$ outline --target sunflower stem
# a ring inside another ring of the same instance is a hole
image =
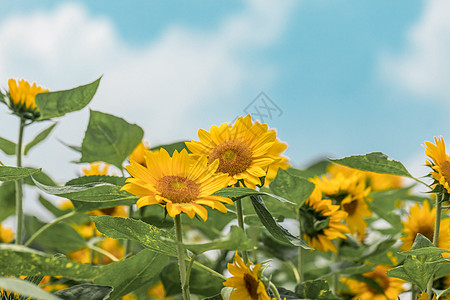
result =
[[[46,224],[33,234],[24,245],[24,246],[28,246],[41,234],[46,230],[56,224],[62,221],[71,217],[77,213],[75,210],[72,210],[72,211],[57,218],[51,222]]]
[[[332,283],[331,290],[334,295],[337,295],[338,286],[339,278],[339,274],[334,274],[333,277]],[[340,246],[341,241],[339,238],[336,242],[336,245],[337,251],[333,256],[333,263],[336,263],[340,261],[340,254],[339,256]]]
[[[132,252],[131,247],[131,240],[129,239],[125,239],[124,242],[124,257],[127,257],[128,253],[131,252]],[[128,207],[128,211],[127,218],[132,218],[133,210],[133,205],[131,205]],[[123,171],[122,172],[123,174]]]
[[[115,262],[120,260],[111,253],[101,248],[94,245],[88,245],[88,248],[105,256],[109,258]],[[99,256],[99,262],[100,260],[101,256],[100,258]],[[101,262],[100,263],[101,265]]]
[[[206,266],[201,263],[197,262],[199,261],[194,261],[194,264],[199,267],[203,269],[220,278],[223,280],[226,280],[227,278],[221,274],[214,270]]]
[[[184,248],[182,244],[183,240],[182,235],[182,227],[180,214],[179,214],[175,216],[174,220],[176,232],[176,238],[179,243],[177,243],[178,261],[180,274],[181,286],[184,300],[189,300],[190,298],[189,287],[185,285],[187,276],[186,271],[185,256],[185,252]]]
[[[302,247],[298,247],[298,262],[297,266],[298,278],[297,283],[300,283],[304,281],[304,274],[303,270],[304,260],[304,251]],[[302,226],[301,221],[301,214],[300,209],[298,209],[297,218],[298,218],[299,226],[299,237],[302,238],[303,234]]]
[[[244,222],[243,211],[242,206],[241,199],[239,199],[235,201],[237,217],[239,227],[243,229],[245,233]],[[247,252],[246,250],[242,250],[242,257],[245,264],[247,264],[249,261],[248,257]]]
[[[16,194],[15,192],[16,200],[16,207],[17,227],[15,244],[22,245],[23,241],[22,242],[23,236],[23,179],[15,180],[15,184]],[[23,135],[25,124],[25,120],[22,116],[20,119],[19,131],[18,142],[16,146],[17,167],[22,167],[22,149]]]
[[[442,202],[447,200],[449,199],[449,195],[445,190],[444,194],[440,193],[436,195],[436,200],[435,204],[436,208],[436,213],[434,230],[433,239],[433,245],[438,248],[439,234],[441,217],[442,203]],[[433,293],[432,289],[434,280],[434,275],[433,273],[427,285],[427,290],[428,296],[430,300],[432,299]]]
[[[187,289],[188,289],[189,286],[190,276],[192,268],[193,265],[198,255],[199,254],[194,254],[191,258],[188,265],[187,269],[186,280],[184,284],[184,288]]]
[[[412,300],[417,300],[417,292],[415,284],[412,284],[411,289],[412,296],[411,297]]]
[[[279,293],[275,285],[271,282],[269,284],[269,288],[272,292],[274,295],[276,300],[281,300],[280,294]]]

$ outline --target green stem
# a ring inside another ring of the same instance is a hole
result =
[[[115,262],[120,260],[111,253],[101,248],[94,245],[88,245],[87,247],[92,250],[101,254],[109,258]]]
[[[243,229],[245,233],[244,222],[243,211],[242,206],[241,199],[239,199],[235,201],[235,202],[237,217],[239,227]],[[245,264],[247,264],[249,261],[248,257],[247,252],[246,250],[242,250],[242,257]]]
[[[417,292],[415,284],[412,284],[411,288],[412,298],[410,299],[414,300],[417,300]]]
[[[437,194],[436,196],[436,200],[435,204],[436,208],[436,213],[434,230],[433,239],[433,245],[438,248],[439,235],[441,216],[442,206],[442,202],[448,200],[449,196],[448,192],[444,192],[444,194]],[[432,299],[433,293],[432,289],[434,280],[434,274],[433,274],[430,279],[427,285],[427,292],[430,300]]]
[[[23,241],[22,242],[23,236],[23,179],[15,181],[16,197],[16,205],[17,227],[15,244],[22,245]],[[22,149],[23,135],[25,124],[25,119],[21,117],[20,120],[18,142],[16,146],[17,167],[22,167]]]
[[[188,265],[187,269],[186,280],[184,284],[184,289],[188,289],[189,286],[190,276],[192,268],[193,265],[198,255],[199,254],[194,254],[191,258]]]
[[[182,244],[183,240],[182,235],[182,231],[181,218],[179,213],[174,219],[176,232],[176,238],[179,243],[177,243],[177,247],[178,261],[180,273],[181,284],[183,295],[183,299],[185,300],[189,300],[190,298],[189,287],[185,286],[186,280],[186,275],[185,252],[184,248]]]
[[[279,293],[275,285],[271,282],[269,284],[270,291],[271,290],[274,295],[276,300],[281,300],[280,294]]]
[[[298,247],[298,263],[297,267],[298,277],[298,282],[296,283],[300,283],[304,281],[304,250],[302,247]],[[299,226],[299,237],[302,238],[303,234],[302,235],[303,230],[302,229],[301,216],[300,209],[298,209],[297,218],[298,218]]]
[[[428,184],[424,182],[417,178],[413,177],[411,177],[412,179],[428,187],[429,188],[431,189],[429,190],[433,190],[433,188]]]
[[[293,273],[297,284],[298,284],[302,282],[304,281],[302,279],[301,281],[300,275],[297,268],[294,263],[293,263],[290,261],[286,261],[286,264],[289,266]]]
[[[128,253],[131,252],[131,240],[129,239],[125,239],[124,242],[124,258],[127,257]],[[131,218],[133,213],[133,205],[130,205],[128,208],[128,218]]]
[[[227,280],[227,278],[221,274],[202,264],[197,261],[194,261],[194,264],[199,267],[203,269],[220,278],[224,280]]]
[[[68,213],[57,218],[51,222],[46,224],[43,226],[31,236],[29,240],[23,245],[28,246],[43,232],[54,225],[66,219],[71,217],[77,213],[75,210],[73,210]]]
[[[332,283],[331,290],[334,295],[337,295],[337,292],[339,280],[339,274],[334,274],[333,277]],[[337,241],[336,239],[336,244],[337,252],[334,254],[333,259],[333,263],[336,263],[340,261],[340,254],[339,256],[340,246],[341,241],[339,238]]]

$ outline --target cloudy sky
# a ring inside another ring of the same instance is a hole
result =
[[[90,82],[103,75],[102,82],[90,108],[119,116],[145,129],[145,137],[153,146],[178,140],[197,138],[197,129],[234,120],[236,116],[250,112],[278,130],[278,136],[289,144],[288,154],[295,166],[305,166],[322,156],[339,157],[376,151],[381,151],[402,162],[417,176],[425,175],[423,142],[439,135],[450,141],[450,39],[450,1],[389,0],[371,1],[346,0],[288,1],[253,0],[243,1],[150,1],[144,0],[120,1],[0,0],[0,88],[6,89],[8,78],[24,78],[38,83],[52,90],[65,89]],[[75,176],[80,167],[67,161],[80,159],[78,155],[61,144],[58,139],[70,144],[80,145],[88,119],[88,108],[60,119],[56,130],[47,143],[33,150],[24,163],[42,167],[57,179],[64,181]],[[0,107],[0,136],[15,140],[17,135],[17,120],[7,114],[6,107]],[[36,132],[50,124],[38,124],[26,132],[25,140],[31,139]],[[0,161],[13,162],[0,153]],[[262,91],[266,97],[257,98]]]

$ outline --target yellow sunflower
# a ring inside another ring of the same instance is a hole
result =
[[[132,160],[144,166],[146,166],[145,155],[145,151],[148,150],[149,150],[149,145],[147,141],[141,141],[138,145],[129,156],[129,157],[130,162]]]
[[[316,187],[301,209],[302,218],[301,219],[302,224],[303,238],[307,241],[308,245],[317,250],[325,252],[328,251],[337,252],[337,249],[332,240],[340,238],[344,239],[348,238],[343,234],[351,232],[346,225],[340,222],[347,217],[347,212],[340,210],[340,205],[333,205],[331,200],[322,199],[322,192]]]
[[[358,300],[390,300],[397,299],[400,293],[404,292],[403,284],[406,282],[400,279],[387,276],[386,273],[389,268],[390,267],[379,265],[372,271],[367,273],[361,274],[365,277],[372,279],[378,283],[383,290],[384,294],[363,282],[348,278],[343,278],[342,281],[347,285],[350,290],[350,293],[355,296],[351,299]]]
[[[222,202],[233,205],[233,201],[224,197],[213,195],[212,194],[228,185],[228,175],[221,173],[216,173],[219,163],[218,159],[207,166],[207,157],[202,157],[198,159],[189,155],[184,148],[181,152],[175,151],[171,157],[165,149],[161,149],[157,154],[146,150],[146,167],[132,160],[126,168],[132,177],[127,179],[125,185],[121,188],[141,198],[137,201],[137,208],[147,205],[158,204],[165,207],[170,216],[174,217],[182,212],[186,213],[191,219],[197,214],[206,222],[208,214],[207,210],[202,206],[205,205],[222,212],[227,213],[227,209]]]
[[[431,241],[433,240],[434,231],[436,215],[436,209],[434,206],[431,210],[428,201],[424,201],[421,208],[417,202],[410,209],[410,214],[406,220],[402,221],[403,225],[402,233],[405,235],[401,237],[403,244],[399,249],[409,251],[412,246],[417,234],[420,233],[425,236]],[[450,218],[441,219],[439,234],[438,247],[443,249],[450,250]],[[443,257],[450,257],[449,253],[443,253]]]
[[[426,149],[425,153],[431,160],[426,161],[426,164],[434,170],[430,174],[435,180],[445,188],[448,193],[450,193],[450,184],[449,186],[450,178],[450,156],[445,153],[445,144],[442,136],[438,138],[434,137],[435,143],[434,144],[425,140],[425,144],[424,148]]]
[[[147,292],[147,296],[153,298],[163,300],[171,300],[174,298],[170,297],[166,297],[166,292],[164,287],[161,281],[158,281],[156,284],[149,288]]]
[[[9,89],[8,96],[8,106],[17,114],[22,115],[28,118],[33,119],[39,117],[39,111],[36,106],[35,98],[37,94],[42,93],[49,92],[49,90],[36,85],[36,82],[31,85],[23,79],[17,81],[14,79],[9,79],[8,82]]]
[[[239,117],[232,127],[225,122],[219,126],[212,126],[209,132],[200,128],[198,134],[200,141],[195,141],[187,142],[186,144],[190,151],[197,157],[206,156],[209,165],[218,159],[219,165],[216,171],[228,174],[229,178],[228,186],[234,184],[239,180],[243,180],[246,186],[254,188],[257,185],[261,185],[260,177],[266,176],[269,167],[274,164],[279,163],[281,159],[278,152],[282,146],[276,144],[276,132],[259,123],[253,123],[249,114],[245,117]]]
[[[234,289],[230,296],[230,300],[271,300],[267,293],[266,288],[260,279],[261,275],[260,272],[261,264],[252,265],[249,261],[246,266],[241,258],[236,251],[233,261],[233,264],[229,263],[227,265],[228,271],[234,276],[227,279],[223,284],[225,286],[234,288]]]
[[[82,173],[83,171],[84,176],[105,175],[109,175],[109,169],[110,165],[106,163],[98,162],[94,162],[96,163],[90,163],[88,167],[84,168],[82,168]]]
[[[0,222],[0,243],[10,243],[14,238],[14,234],[12,230],[13,229],[3,227]]]
[[[366,202],[367,197],[370,192],[370,188],[367,189],[363,175],[359,171],[346,176],[344,173],[336,173],[330,178],[324,176],[315,178],[311,180],[322,192],[325,198],[333,199],[333,203],[338,204],[347,214],[345,221],[349,228],[351,233],[356,233],[361,240],[365,234],[365,230],[368,226],[366,222],[363,218],[372,216],[372,212],[370,211]]]

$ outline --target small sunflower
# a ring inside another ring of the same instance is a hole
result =
[[[315,178],[311,180],[322,192],[324,198],[328,198],[332,200],[334,204],[340,205],[341,209],[348,213],[347,214],[345,221],[349,228],[351,233],[357,233],[360,238],[364,237],[367,224],[363,217],[369,217],[373,214],[369,209],[366,201],[367,197],[370,192],[370,188],[367,188],[362,173],[356,172],[346,176],[344,173],[336,173],[330,178],[324,176]]]
[[[228,271],[234,276],[227,279],[223,284],[225,286],[234,288],[234,289],[230,296],[230,300],[271,300],[267,293],[266,288],[260,279],[261,275],[260,272],[261,264],[252,265],[249,261],[246,266],[241,258],[236,251],[233,261],[233,264],[229,263],[227,265]]]
[[[331,200],[322,199],[322,192],[316,187],[301,209],[301,217],[303,236],[309,246],[319,251],[327,252],[328,251],[337,252],[337,249],[332,240],[340,238],[344,239],[348,238],[343,234],[351,232],[346,225],[340,222],[347,217],[347,212],[340,210],[340,205],[333,205]]]
[[[367,273],[361,274],[365,277],[372,279],[380,285],[384,292],[384,294],[363,282],[348,278],[343,278],[342,281],[347,285],[350,290],[350,293],[355,296],[351,299],[358,300],[390,300],[397,299],[400,293],[404,292],[403,284],[406,282],[400,279],[387,276],[386,273],[389,268],[390,267],[379,265],[372,271]]]
[[[209,132],[200,128],[198,132],[200,142],[196,141],[186,142],[186,145],[193,154],[198,157],[202,156],[206,156],[209,164],[217,160],[220,162],[216,172],[226,173],[229,177],[228,185],[234,184],[239,180],[243,180],[246,186],[254,188],[257,185],[261,185],[260,177],[266,176],[269,167],[280,162],[279,149],[283,147],[276,143],[276,132],[268,129],[266,124],[253,123],[249,114],[245,117],[239,117],[232,126],[224,123],[219,126],[212,126]]]
[[[438,138],[434,137],[435,143],[434,144],[425,140],[425,144],[424,148],[426,149],[425,153],[431,160],[426,161],[426,164],[434,170],[430,174],[435,180],[435,181],[441,185],[446,189],[447,193],[450,193],[450,157],[445,151],[445,144],[442,136]]]
[[[166,297],[166,292],[164,286],[161,281],[158,281],[156,284],[149,288],[147,292],[147,296],[153,299],[153,298],[163,300],[171,300],[174,298],[170,297]]]
[[[221,189],[227,186],[229,180],[227,175],[222,173],[216,173],[219,163],[218,159],[207,166],[207,158],[203,157],[196,159],[188,154],[184,148],[181,152],[175,151],[171,157],[165,149],[161,149],[157,154],[146,150],[146,167],[132,160],[126,168],[132,177],[127,179],[125,185],[121,188],[139,197],[137,204],[138,208],[147,205],[158,204],[165,207],[170,216],[174,217],[182,212],[186,213],[191,219],[197,214],[206,222],[208,214],[207,210],[202,206],[205,205],[222,212],[227,213],[227,209],[222,202],[230,204],[233,204],[232,200],[224,197],[213,195],[212,194]]]
[[[9,228],[3,227],[0,222],[0,243],[9,243],[14,239],[14,235],[13,231]]]
[[[36,104],[35,98],[37,94],[42,93],[49,92],[49,90],[36,85],[36,83],[31,84],[23,79],[17,81],[14,79],[9,79],[8,82],[9,90],[7,94],[7,104],[14,113],[23,117],[34,120],[40,116],[40,114]]]
[[[417,202],[410,209],[410,215],[406,220],[402,222],[403,226],[403,231],[404,236],[401,237],[403,244],[399,249],[409,251],[412,246],[417,234],[420,233],[425,236],[431,241],[433,240],[434,231],[436,215],[436,209],[434,206],[431,210],[428,201],[424,201],[421,208]],[[450,218],[441,219],[439,234],[438,247],[443,249],[450,250]],[[443,253],[443,257],[448,257],[449,253]]]
[[[90,163],[88,167],[84,168],[82,168],[82,173],[83,171],[84,176],[106,175],[109,175],[109,169],[110,165],[106,163],[98,162],[94,162],[96,163]]]
[[[145,155],[145,151],[148,150],[149,150],[149,145],[147,141],[141,141],[138,145],[129,156],[129,157],[130,162],[132,160],[144,166],[146,166]]]

